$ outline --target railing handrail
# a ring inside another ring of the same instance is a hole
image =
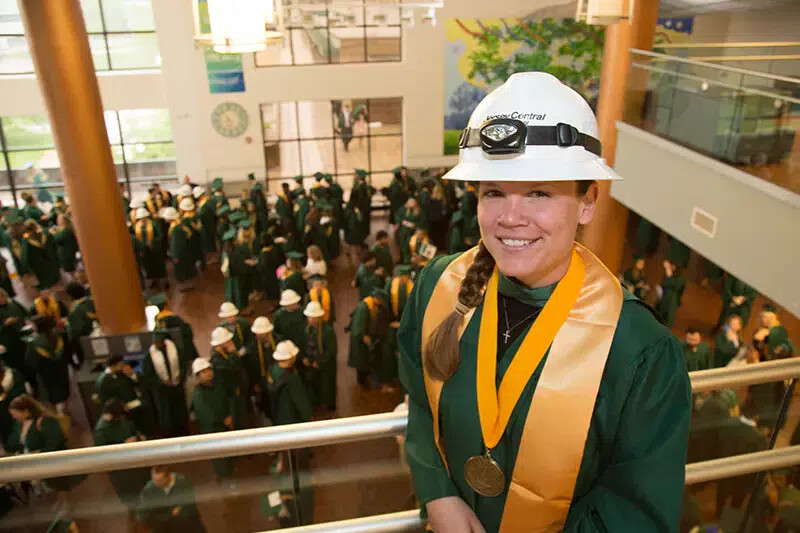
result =
[[[707,48],[751,48],[774,47],[779,47],[800,46],[800,42],[794,41],[780,41],[776,42],[719,42],[697,43],[664,43],[654,44],[654,48],[671,49]]]
[[[53,452],[22,455],[0,458],[0,483],[14,482],[60,476],[106,472],[111,464],[115,470],[150,466],[160,464],[172,464],[306,448],[397,436],[405,431],[408,417],[403,413],[378,414],[304,423],[180,437],[106,446],[77,448]],[[800,376],[800,358],[787,359],[690,373],[693,391],[699,392],[771,382]]]
[[[682,57],[654,52],[635,48],[631,48],[630,53],[640,55],[688,64],[706,67],[712,69],[734,72],[746,75],[779,81],[783,81],[796,84],[800,84],[800,79],[772,74],[736,67],[724,66]]]

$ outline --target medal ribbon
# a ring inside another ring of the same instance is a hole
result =
[[[574,249],[568,271],[556,287],[552,295],[525,337],[502,380],[498,391],[496,387],[498,306],[498,272],[496,268],[489,280],[485,294],[481,318],[477,366],[477,395],[480,424],[485,445],[490,451],[498,444],[508,424],[512,412],[531,376],[541,361],[578,298],[586,272],[585,263]]]

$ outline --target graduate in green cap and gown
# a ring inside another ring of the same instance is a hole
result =
[[[296,230],[299,235],[303,235],[308,214],[310,210],[310,204],[304,189],[300,188],[294,192],[293,209],[293,216]]]
[[[55,321],[49,316],[36,316],[33,320],[36,333],[29,341],[25,356],[25,365],[37,376],[39,398],[55,406],[59,412],[63,412],[70,393],[68,358],[63,340],[61,336],[56,329]]]
[[[633,266],[627,269],[623,274],[623,281],[627,289],[635,296],[641,300],[643,300],[649,288],[646,277],[645,266],[645,258],[641,256],[635,256]]]
[[[152,220],[146,209],[140,207],[136,212],[136,220],[133,230],[137,259],[143,270],[145,278],[150,281],[152,287],[156,286],[163,282],[166,283],[166,260],[164,250],[165,242],[158,223]]]
[[[245,389],[244,384],[244,370],[242,358],[245,352],[244,346],[239,352],[234,343],[234,336],[227,328],[218,327],[212,331],[211,340],[212,351],[210,359],[214,372],[214,379],[224,391],[230,405],[233,424],[231,429],[242,429],[245,405],[244,398]],[[252,335],[248,324],[247,330],[248,340]]]
[[[385,274],[382,267],[378,266],[375,254],[371,252],[366,252],[363,257],[363,261],[358,268],[352,285],[357,288],[359,293],[359,300],[362,300],[371,294],[375,288],[383,288],[385,284]]]
[[[73,281],[68,284],[66,288],[66,292],[71,301],[71,307],[67,317],[67,322],[66,326],[67,334],[67,338],[70,345],[69,352],[73,354],[73,364],[78,368],[83,364],[83,350],[80,344],[80,338],[91,334],[94,328],[94,323],[97,318],[93,299],[89,296],[86,288],[81,283]]]
[[[110,399],[103,405],[102,414],[94,427],[94,446],[103,446],[137,442],[145,440],[132,421],[127,418],[124,404],[118,399]],[[138,506],[139,494],[142,489],[149,480],[149,468],[136,468],[135,469],[113,470],[108,472],[109,479],[121,503],[127,507],[129,512],[134,512]]]
[[[324,312],[323,319],[324,322],[332,324],[336,322],[336,314],[335,303],[329,288],[327,279],[323,275],[316,274],[308,277],[309,290],[305,304],[313,301],[317,302],[321,305]]]
[[[22,250],[21,261],[26,265],[26,269],[36,275],[38,282],[37,288],[42,289],[50,288],[60,282],[61,274],[55,240],[35,222],[28,220],[25,225],[26,230],[22,244]]]
[[[183,475],[173,472],[166,466],[153,466],[150,471],[151,478],[144,487],[139,496],[138,519],[148,527],[152,533],[205,533],[206,529],[201,519],[196,505],[194,488],[191,482]]]
[[[24,191],[21,196],[25,203],[24,207],[22,209],[22,215],[27,220],[34,220],[38,224],[46,224],[47,220],[47,217],[44,213],[38,206],[36,196]]]
[[[26,393],[25,380],[24,376],[17,370],[7,365],[4,360],[7,353],[6,348],[0,344],[0,445],[4,445],[10,434],[12,426],[12,420],[9,410],[9,406],[14,399],[22,394]]]
[[[28,313],[20,304],[11,298],[4,290],[0,289],[0,345],[4,346],[6,350],[3,358],[7,365],[22,373],[32,386],[36,387],[36,373],[25,364],[26,345],[23,339],[23,330]]]
[[[273,403],[272,409],[275,419],[275,425],[283,425],[310,422],[313,414],[312,404],[302,380],[294,367],[297,358],[300,352],[296,345],[290,340],[284,340],[279,342],[273,354],[273,359],[277,362],[270,367],[268,379],[268,393]]]
[[[669,261],[665,260],[663,264],[665,275],[660,285],[662,291],[661,296],[656,306],[656,310],[659,314],[663,323],[670,329],[674,324],[677,312],[681,304],[682,297],[686,283],[686,279],[680,266]]]
[[[717,325],[718,329],[730,315],[737,315],[741,318],[744,328],[748,324],[751,313],[752,305],[757,295],[757,291],[741,280],[729,273],[725,279],[723,287],[722,298],[722,308]]]
[[[304,179],[302,175],[297,175],[293,180],[295,184],[293,188],[290,191],[290,198],[292,199],[293,203],[299,195],[305,195],[306,193],[303,184]]]
[[[324,320],[325,311],[318,302],[310,301],[303,312],[309,322],[306,328],[307,348],[303,355],[304,359],[309,360],[314,370],[311,386],[313,390],[313,397],[316,405],[321,405],[330,411],[335,411],[336,405],[337,342],[333,326]]]
[[[217,210],[216,215],[217,219],[216,232],[216,238],[221,244],[223,241],[223,237],[231,228],[231,223],[229,219],[230,209],[229,205],[224,205]]]
[[[714,368],[714,363],[712,351],[710,345],[703,340],[699,331],[695,328],[690,328],[687,332],[684,341],[681,342],[681,347],[687,367],[688,372],[707,370]]]
[[[293,205],[291,199],[290,194],[282,188],[277,194],[276,211],[279,217],[282,218],[292,217],[293,211]]]
[[[320,212],[319,226],[325,246],[323,249],[327,254],[328,261],[338,258],[341,253],[341,242],[339,230],[339,222],[334,216],[334,208],[325,200],[321,200],[315,205]]]
[[[218,230],[216,202],[210,197],[206,193],[202,188],[196,186],[196,215],[201,224],[201,228],[200,232],[202,241],[203,252],[208,255],[217,253],[217,232]]]
[[[401,380],[410,397],[405,449],[416,493],[433,531],[677,532],[684,492],[686,455],[691,414],[691,388],[679,343],[643,304],[622,290],[619,281],[593,254],[575,241],[580,226],[591,222],[599,193],[596,181],[618,179],[613,170],[603,163],[595,118],[587,102],[577,93],[546,72],[516,73],[474,108],[457,165],[448,175],[449,179],[480,180],[477,212],[482,238],[480,245],[459,255],[434,257],[417,278],[398,330]],[[548,146],[524,134],[527,125],[580,135],[584,144],[568,147]],[[496,119],[513,108],[524,116],[543,106],[548,112],[541,119],[513,122],[516,133],[511,135],[507,119]],[[507,150],[511,142],[528,144],[510,155]]]
[[[158,433],[164,437],[170,437],[187,435],[189,422],[185,389],[186,376],[188,371],[189,361],[175,342],[169,338],[169,331],[157,328],[153,333],[153,342],[142,362],[142,380],[150,391],[154,402]]]
[[[334,176],[331,174],[325,174],[325,180],[328,185],[330,196],[330,202],[333,209],[333,216],[336,221],[340,221],[344,220],[344,208],[343,210],[344,193],[343,188],[334,180]]]
[[[265,298],[269,300],[275,300],[279,298],[280,294],[280,285],[277,276],[277,269],[285,262],[283,251],[280,246],[274,243],[272,238],[269,234],[265,234],[262,238],[262,246],[258,256],[258,263],[256,267],[256,274],[260,280],[261,287],[264,293]]]
[[[155,328],[161,330],[167,330],[178,329],[180,332],[180,349],[177,354],[181,357],[182,366],[185,370],[195,358],[199,356],[194,340],[194,333],[191,325],[169,309],[165,293],[160,293],[152,296],[148,299],[149,305],[153,305],[158,307],[159,311],[155,318]]]
[[[60,266],[63,271],[73,276],[76,270],[77,258],[77,254],[79,251],[79,245],[70,219],[65,214],[61,214],[56,217],[56,222],[51,229],[56,246]]]
[[[767,303],[762,310],[760,327],[753,336],[754,344],[760,355],[762,361],[789,358],[796,354],[796,348],[790,340],[787,330],[780,321],[777,313],[777,309],[774,305]]]
[[[318,248],[323,260],[327,262],[331,260],[331,255],[328,244],[329,244],[328,235],[320,222],[321,218],[321,211],[315,207],[311,209],[305,222],[303,242],[307,251],[310,246],[315,246]]]
[[[394,264],[389,243],[389,236],[387,232],[381,229],[376,235],[376,242],[370,250],[375,256],[377,262],[377,266],[382,267],[385,274],[390,275],[393,271]]]
[[[164,217],[169,223],[168,235],[169,241],[169,254],[174,264],[174,274],[181,291],[191,290],[191,281],[196,277],[197,273],[195,264],[196,254],[191,247],[193,236],[193,229],[187,224],[185,224],[178,220],[177,213],[174,209],[169,210],[165,210]]]
[[[391,319],[380,366],[384,383],[389,383],[397,377],[397,356],[398,350],[397,333],[403,313],[414,285],[411,278],[412,270],[409,265],[398,265],[394,270],[394,276],[388,280],[385,289],[388,296],[388,309],[391,314]]]
[[[348,365],[356,370],[358,384],[364,388],[368,387],[368,379],[374,368],[376,360],[381,354],[383,338],[379,334],[382,309],[388,301],[385,290],[376,288],[370,295],[362,299],[357,305],[352,315],[349,328],[350,336],[350,345],[348,357]]]
[[[253,337],[248,344],[242,361],[246,371],[257,404],[266,418],[272,419],[271,403],[268,394],[268,382],[269,370],[274,361],[272,356],[277,346],[277,342],[273,334],[274,328],[268,318],[262,316],[255,319],[251,328]]]
[[[281,293],[287,290],[292,290],[302,297],[306,292],[306,284],[303,275],[302,264],[303,254],[293,251],[291,251],[286,254],[287,259],[286,263],[286,267],[281,277],[280,284]]]
[[[127,414],[142,434],[149,437],[153,434],[152,418],[149,405],[140,388],[139,377],[119,354],[113,354],[107,359],[105,371],[97,379],[95,383],[95,392],[92,397],[98,405],[102,406],[110,399],[118,399],[123,402]]]
[[[368,181],[368,179],[371,173],[362,169],[355,169],[355,181],[348,201],[364,215],[361,221],[362,227],[361,232],[366,236],[371,235],[371,201],[375,191]]]
[[[406,203],[408,199],[415,189],[413,180],[408,175],[407,168],[403,166],[392,169],[393,177],[389,187],[390,215],[390,223],[395,224],[399,222],[397,218],[397,213]]]
[[[234,401],[220,380],[215,379],[215,371],[210,361],[205,358],[196,358],[192,364],[192,371],[197,380],[197,384],[193,391],[190,407],[200,428],[200,432],[205,434],[222,432],[234,429]],[[233,459],[228,457],[211,460],[211,462],[218,480],[229,478],[233,475]]]
[[[259,182],[253,184],[250,190],[249,197],[249,202],[254,206],[256,215],[256,232],[259,234],[266,230],[267,224],[267,216],[268,210],[266,198],[264,191],[263,184]],[[255,179],[254,174],[249,174]]]
[[[215,209],[218,210],[225,205],[230,205],[226,195],[224,191],[224,181],[220,176],[212,180],[211,186],[212,194],[212,198],[214,202]]]
[[[290,340],[297,346],[306,346],[306,339],[305,330],[306,320],[301,307],[302,299],[300,295],[293,290],[289,289],[282,292],[280,302],[280,309],[276,310],[273,316],[274,334],[277,341]]]
[[[716,337],[714,345],[714,368],[720,368],[727,366],[742,350],[746,348],[742,334],[742,319],[737,315],[730,315],[727,319],[725,325],[721,328]]]
[[[22,245],[25,233],[24,220],[19,210],[13,210],[5,216],[5,223],[7,227],[7,231],[4,236],[4,240],[0,245],[7,248],[11,252],[13,261],[17,272],[21,277],[30,274],[28,267],[22,260]]]
[[[239,301],[234,303],[246,313],[250,314],[250,296],[254,288],[254,278],[258,261],[257,257],[259,252],[256,241],[256,237],[250,220],[244,219],[239,222],[236,242],[232,256],[231,269],[231,276],[238,278],[239,294]]]
[[[311,199],[315,204],[321,200],[327,200],[329,196],[329,191],[327,182],[324,181],[325,175],[321,172],[317,172],[314,174],[315,184],[311,188],[309,192]]]
[[[412,197],[407,202],[405,206],[399,213],[398,219],[399,223],[397,231],[395,235],[397,245],[400,251],[402,264],[410,264],[411,258],[409,247],[409,242],[411,238],[416,232],[418,228],[423,227],[423,220],[418,201]]]

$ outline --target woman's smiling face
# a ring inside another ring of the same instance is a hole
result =
[[[577,181],[527,182],[498,182],[481,182],[479,191],[478,218],[483,242],[495,260],[500,271],[507,276],[516,278],[530,287],[545,286],[556,282],[566,273],[578,227],[591,221],[597,196],[597,184],[592,182],[585,194],[580,194]]]

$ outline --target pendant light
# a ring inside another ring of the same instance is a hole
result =
[[[206,13],[202,12],[197,2],[193,0],[196,12],[195,20],[197,29],[196,42],[212,47],[215,52],[223,54],[239,54],[263,51],[269,43],[282,39],[282,11],[281,0],[205,0]]]

